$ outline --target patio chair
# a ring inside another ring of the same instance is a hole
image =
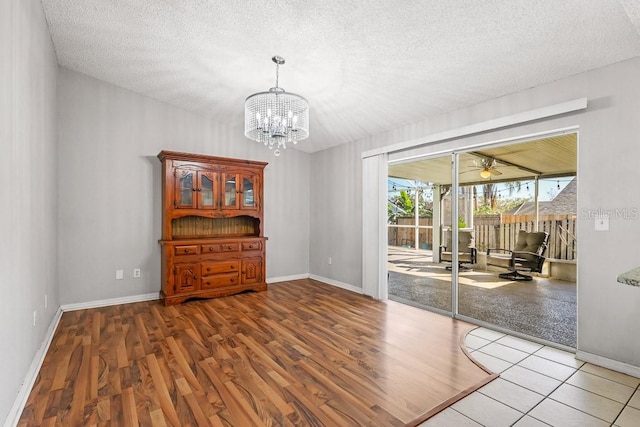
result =
[[[487,265],[490,265],[509,269],[509,271],[498,275],[502,279],[521,281],[532,281],[532,276],[520,273],[523,271],[541,273],[545,258],[545,253],[548,246],[549,237],[549,233],[543,232],[528,232],[524,230],[520,230],[517,237],[515,248],[512,250],[497,248],[491,248],[487,250]]]
[[[458,235],[458,264],[460,269],[469,269],[461,264],[463,263],[470,264],[477,264],[477,252],[475,246],[475,233],[471,230],[459,230]],[[447,244],[448,245],[440,247],[440,262],[447,262],[451,263],[453,259],[452,254],[452,233],[449,233]],[[451,266],[445,267],[450,270]]]

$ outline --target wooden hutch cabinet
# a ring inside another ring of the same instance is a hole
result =
[[[162,258],[162,279],[161,296],[165,305],[177,304],[191,298],[201,298],[225,296],[248,290],[261,291],[267,289],[265,278],[265,247],[266,239],[263,235],[263,170],[268,163],[166,151],[162,151],[157,155],[162,163],[162,237],[160,241]]]

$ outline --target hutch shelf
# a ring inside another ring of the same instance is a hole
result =
[[[263,171],[267,163],[167,151],[162,151],[157,155],[162,163],[162,237],[160,241],[162,261],[162,277],[161,296],[165,305],[177,304],[192,298],[206,298],[230,295],[249,290],[260,291],[268,289],[265,280],[265,247],[266,239],[263,235]]]

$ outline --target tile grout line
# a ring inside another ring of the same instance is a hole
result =
[[[581,368],[572,368],[575,370],[570,376],[563,380],[560,380],[530,369],[526,367],[517,365],[524,369],[528,369],[529,370],[553,379],[560,381],[560,384],[556,387],[537,404],[528,411],[525,415],[528,415],[537,420],[543,422],[534,416],[529,414],[534,409],[546,400],[548,399],[560,404],[568,407],[575,410],[583,413],[587,415],[603,421],[609,423],[609,421],[603,419],[597,416],[588,413],[580,409],[574,407],[563,402],[561,402],[551,397],[552,394],[565,384],[578,388],[588,393],[590,393],[615,402],[614,400],[597,394],[573,385],[567,382],[567,380],[577,373]],[[568,366],[555,361],[553,362],[558,363],[564,366]],[[613,425],[612,421],[609,425]],[[580,366],[583,367],[585,363]],[[625,405],[622,410],[627,406]],[[615,403],[620,403],[619,401]],[[530,355],[534,355],[533,353]]]
[[[539,355],[537,353],[547,347],[554,349],[552,347],[544,345],[538,349],[531,353],[525,350],[520,349],[504,344],[495,341],[492,342],[501,345],[510,349],[519,351],[528,355],[515,364],[518,364],[530,356],[534,356],[538,357],[547,361],[553,362],[563,366],[578,370],[587,362],[584,362],[579,368],[575,368],[575,367],[558,361],[550,358]],[[494,356],[490,354],[482,352],[481,349],[489,345],[489,344],[473,351],[480,351],[484,354],[486,354],[508,362],[513,363],[501,358],[497,356]],[[565,351],[557,349],[555,350],[561,351]]]
[[[503,378],[501,378],[505,381],[509,382],[525,389],[543,396],[543,399],[531,408],[520,417],[513,425],[523,418],[527,415],[534,419],[543,423],[543,424],[550,425],[530,414],[534,409],[548,399],[560,404],[568,407],[582,413],[602,421],[609,423],[609,421],[603,419],[592,414],[590,414],[579,409],[562,402],[556,400],[550,397],[556,390],[566,383],[566,380],[559,380],[555,378],[551,377],[545,375],[522,366],[518,366],[522,368],[541,375],[560,381],[560,384],[556,387],[547,395],[542,395],[522,385],[513,382]],[[483,393],[479,390],[475,391],[480,393],[489,398],[510,408],[520,412],[519,410],[509,405]],[[610,425],[613,426],[613,425],[621,413],[626,407],[628,405],[624,405],[621,411],[618,415]],[[614,400],[596,394],[584,389],[580,388],[582,390],[607,399],[612,401]],[[513,364],[512,367],[517,365],[517,364]],[[572,374],[571,376],[566,379],[571,378]],[[578,370],[576,368],[576,373]],[[573,385],[568,383],[566,384]],[[476,420],[472,420],[476,422]]]
[[[513,382],[506,379],[502,378],[503,380],[520,387],[543,396],[543,399],[531,408],[526,412],[521,415],[512,425],[514,425],[526,416],[528,415],[533,418],[542,423],[548,425],[548,424],[528,414],[532,411],[532,410],[545,400],[547,399],[550,394],[563,384],[563,382],[555,388],[547,395],[543,395],[532,390],[519,384]],[[514,366],[518,366],[522,368],[543,375],[545,375],[519,365],[520,362],[521,362],[533,354],[534,353],[523,352],[528,354],[528,355],[519,362],[514,364],[513,363],[492,355],[488,355],[504,361],[512,365],[508,369],[512,368]],[[501,402],[494,398],[485,394],[480,391],[483,388],[480,388],[473,393],[479,393],[518,412],[520,412],[515,408],[503,402]],[[486,344],[482,347],[485,347],[492,343],[494,343],[498,340],[503,338],[509,335],[505,335],[492,341],[488,344]],[[502,373],[498,374],[498,378],[501,378],[501,374]],[[479,349],[474,350],[479,352]],[[477,422],[476,419],[472,421]],[[536,352],[539,350],[541,349],[537,349]],[[508,346],[506,347],[513,348]],[[486,353],[480,352],[486,354]]]
[[[541,394],[524,386],[520,384],[515,383],[507,379],[503,378],[503,380],[527,390],[542,396],[544,397],[535,405],[522,415],[516,422],[528,415],[536,420],[548,425],[547,423],[534,417],[529,413],[547,399],[550,399],[550,395],[558,389],[564,382],[562,382],[546,395]],[[555,380],[560,381],[555,378],[550,377],[544,374],[537,372],[525,367],[518,364],[534,353],[532,353],[517,363],[512,365],[509,369],[514,366],[518,366],[523,369],[536,373]],[[515,410],[518,410],[504,403],[492,398],[492,399],[509,407]],[[481,388],[475,392],[478,392],[484,394],[479,390],[483,389]],[[499,374],[498,378],[501,378],[501,374]],[[486,396],[490,398],[490,396]]]
[[[576,372],[563,381],[537,404],[528,411],[525,415],[528,415],[537,420],[543,422],[543,421],[536,418],[532,415],[528,414],[543,402],[548,399],[552,400],[557,403],[563,405],[590,416],[608,423],[613,426],[632,398],[634,394],[640,387],[639,384],[628,399],[626,404],[621,403],[610,398],[580,387],[579,387],[567,382],[567,380],[580,370],[576,368]],[[606,420],[595,415],[586,412],[578,408],[577,408],[553,398],[550,396],[564,384],[567,384],[583,391],[619,404],[623,405],[621,410],[611,423]],[[528,390],[533,391],[521,385],[515,384]],[[623,385],[625,385],[612,380],[610,381]],[[504,379],[506,381],[512,382],[511,381]],[[524,367],[520,368],[529,369]],[[608,378],[600,377],[606,379]]]
[[[621,410],[611,424],[613,426],[624,411],[627,407],[630,407],[629,404],[635,394],[639,389],[640,391],[640,384],[636,386],[636,387]],[[632,408],[636,409],[637,408],[631,407]]]
[[[519,367],[555,380],[561,383],[547,394],[543,395],[522,385],[513,382],[503,378],[503,380],[520,387],[543,396],[543,399],[521,416],[514,424],[518,422],[527,415],[536,420],[546,424],[546,423],[530,414],[535,408],[548,399],[572,409],[608,423],[613,426],[622,413],[629,405],[629,403],[637,391],[640,390],[640,384],[638,384],[618,414],[611,422],[549,397],[562,386],[568,384],[581,390],[599,397],[621,404],[622,403],[615,400],[567,382],[571,378],[579,371],[622,385],[627,385],[609,378],[581,370],[587,363],[583,361],[579,367],[570,366],[560,362],[537,355],[536,356],[545,360],[553,362],[566,367],[574,369],[574,372],[568,377],[563,380],[555,378],[520,365],[520,363],[536,353],[546,347],[552,347],[544,345],[536,350],[532,353],[503,344],[497,343],[506,347],[528,353],[528,355],[517,363],[513,363],[496,356],[481,351],[479,352],[510,364],[512,365],[503,372],[515,366]],[[506,336],[512,336],[507,334],[495,339],[491,340],[475,334],[471,334],[476,337],[484,339],[490,342],[472,351],[478,351],[492,343],[495,343]],[[479,389],[473,393],[479,393],[518,412],[519,410],[509,405],[483,393]],[[501,378],[501,373],[499,373],[497,378]],[[474,328],[469,334],[475,330]],[[478,421],[471,419],[475,422]]]
[[[482,351],[480,349],[484,348],[493,343],[506,347],[510,349],[519,351],[528,355],[520,361],[515,364],[517,364],[528,357],[534,355],[545,360],[549,361],[571,368],[579,370],[581,368],[575,368],[575,367],[558,361],[553,359],[536,354],[537,353],[547,347],[556,350],[566,352],[565,350],[557,349],[553,347],[547,345],[539,344],[541,347],[537,349],[532,353],[528,351],[505,344],[498,342],[501,339],[505,337],[503,336],[482,346],[475,349],[470,348],[471,352],[479,351],[484,354],[491,356],[509,363],[514,363],[507,360]],[[475,337],[482,338],[476,335],[474,335]],[[583,362],[583,366],[587,362]],[[504,336],[510,336],[509,334]]]
[[[484,427],[482,424],[475,420],[460,412],[452,408],[451,408],[453,411],[470,420],[471,421]]]

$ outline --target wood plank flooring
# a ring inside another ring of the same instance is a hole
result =
[[[415,425],[494,378],[469,360],[460,347],[460,337],[474,326],[391,301],[381,302],[309,279],[271,284],[267,292],[247,293],[223,298],[193,301],[165,308],[158,300],[64,313],[22,415],[18,426],[107,426],[361,426],[392,426]]]

